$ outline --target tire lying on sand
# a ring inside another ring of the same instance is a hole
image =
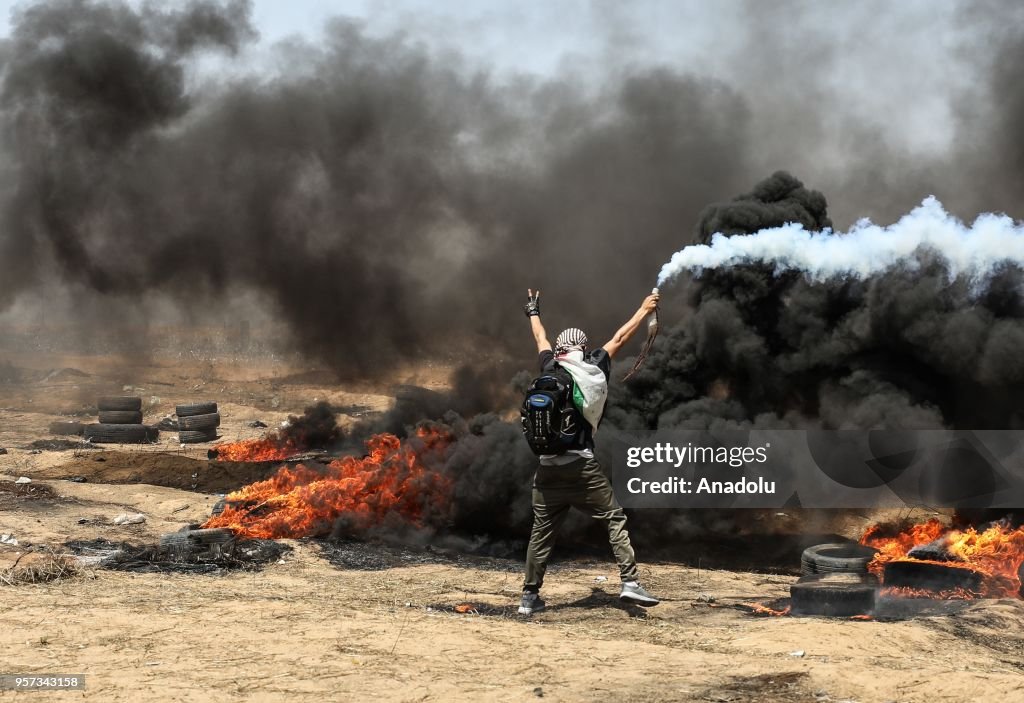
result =
[[[207,429],[203,430],[181,430],[178,434],[180,442],[185,444],[194,443],[199,443],[215,441],[217,437],[216,429]]]
[[[804,576],[817,574],[838,573],[868,574],[867,566],[874,557],[877,551],[873,548],[855,543],[832,543],[813,546],[805,550],[801,557],[801,572]]]
[[[214,429],[220,425],[220,414],[215,412],[215,413],[178,417],[178,425],[180,430],[205,430]]]
[[[878,581],[874,576],[868,576],[851,573],[830,573],[802,577],[797,583],[791,585],[790,589],[792,610],[794,614],[846,617],[871,613],[875,605]]]
[[[98,419],[101,424],[142,424],[143,419],[143,415],[141,411],[101,410],[100,410],[98,414]]]
[[[218,409],[216,402],[196,402],[176,405],[176,414],[179,418],[216,413]]]
[[[95,443],[118,443],[133,444],[152,442],[158,437],[159,431],[155,428],[139,424],[106,424],[102,423],[85,425],[83,429],[83,437]]]
[[[83,432],[83,423],[77,422],[71,422],[57,421],[59,422],[54,422],[49,425],[49,433],[56,435],[81,435]]]
[[[235,536],[233,531],[227,528],[195,529],[186,528],[178,532],[163,535],[160,539],[160,548],[165,551],[177,556],[185,556],[191,554],[211,553],[217,555],[228,553],[233,550],[235,543]]]
[[[97,405],[98,410],[103,411],[140,411],[142,407],[142,402],[141,397],[135,396],[103,396],[98,398]]]

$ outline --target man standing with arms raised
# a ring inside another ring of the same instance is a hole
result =
[[[578,328],[569,328],[559,333],[553,349],[540,319],[539,290],[535,293],[530,289],[524,310],[529,319],[539,355],[541,373],[567,372],[572,380],[572,396],[582,418],[562,452],[539,455],[539,465],[534,481],[532,496],[534,519],[526,560],[526,572],[519,614],[529,615],[543,608],[544,603],[539,594],[550,555],[559,529],[572,506],[606,524],[610,544],[619,567],[622,584],[620,600],[643,606],[657,605],[659,601],[640,586],[634,552],[626,528],[626,516],[615,498],[611,485],[594,456],[594,434],[601,420],[608,391],[611,360],[657,307],[659,296],[655,294],[648,296],[633,316],[600,348],[590,351],[586,334]]]

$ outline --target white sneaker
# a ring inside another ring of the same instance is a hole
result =
[[[649,593],[635,581],[623,583],[619,598],[622,602],[627,602],[646,607],[658,605],[660,601]]]

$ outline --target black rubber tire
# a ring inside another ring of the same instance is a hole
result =
[[[813,546],[805,550],[801,557],[801,572],[805,575],[835,573],[843,573],[864,574],[868,573],[867,566],[875,556],[877,549],[854,543],[833,543]]]
[[[99,424],[142,424],[143,418],[142,412],[138,411],[124,411],[102,410],[98,413]]]
[[[869,614],[874,608],[878,586],[877,578],[851,573],[834,573],[821,575],[805,576],[790,587],[792,613],[797,614],[842,617]]]
[[[975,592],[980,592],[983,580],[983,574],[966,566],[954,562],[940,563],[895,560],[886,563],[883,572],[883,581],[885,586],[902,587],[932,591],[959,589]]]
[[[83,427],[83,436],[95,443],[116,443],[135,444],[151,442],[157,438],[159,431],[155,428],[140,424],[90,424]]]
[[[179,418],[216,413],[218,409],[216,402],[196,402],[176,405],[176,414]]]
[[[207,429],[209,430],[189,431],[179,431],[178,435],[180,443],[188,444],[209,442],[217,440],[217,434],[216,429]]]
[[[50,424],[49,429],[49,433],[56,435],[82,435],[84,423],[76,422],[70,422],[58,421]]]
[[[142,402],[141,397],[133,396],[104,396],[97,399],[97,407],[99,411],[140,411],[142,407]]]
[[[178,422],[179,430],[203,430],[214,429],[220,425],[220,417],[219,413],[210,413],[212,414],[195,415],[191,416],[179,417]]]

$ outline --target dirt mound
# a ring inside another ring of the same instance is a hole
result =
[[[208,493],[228,493],[250,483],[267,478],[277,470],[282,462],[212,462],[169,453],[111,451],[95,451],[85,456],[72,457],[66,462],[40,472],[39,478],[64,479],[81,477],[92,483],[127,484],[141,483]]]

